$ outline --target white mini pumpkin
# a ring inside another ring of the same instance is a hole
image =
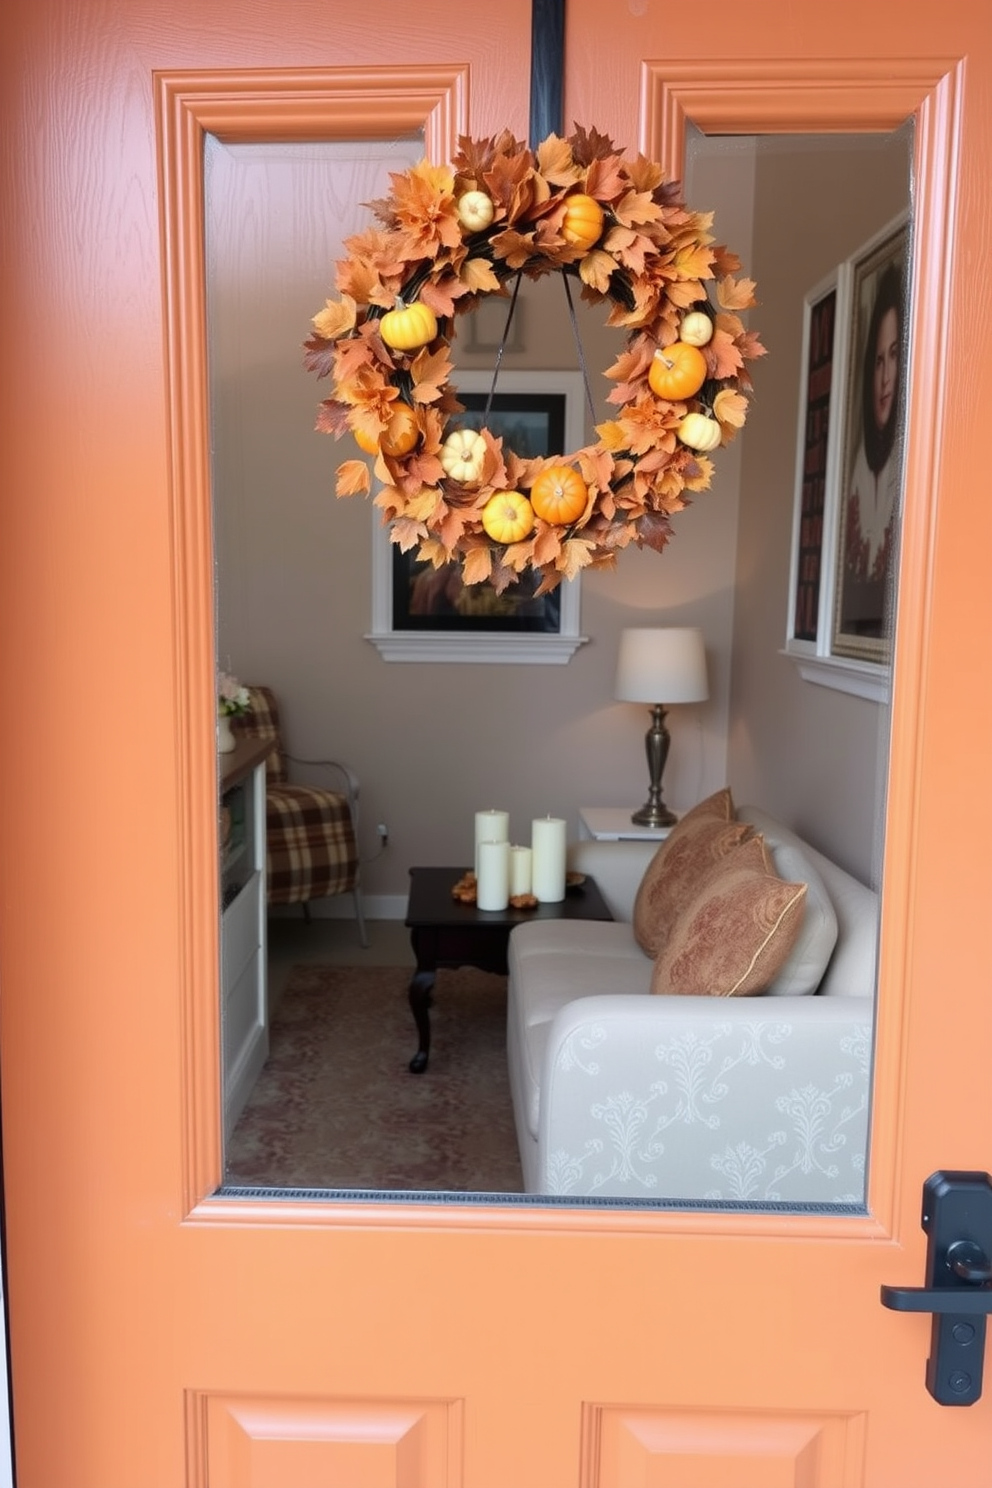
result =
[[[482,231],[492,223],[494,215],[494,203],[486,193],[480,190],[470,190],[460,196],[456,204],[456,209],[459,221],[469,233]]]
[[[481,433],[468,429],[461,429],[449,434],[442,445],[439,458],[445,473],[454,480],[467,485],[477,484],[481,475],[487,447]]]
[[[702,413],[690,412],[680,422],[676,431],[678,439],[688,447],[701,452],[707,452],[715,449],[721,442],[722,434],[719,422]]]
[[[709,315],[704,311],[691,311],[682,318],[679,330],[681,340],[686,343],[698,347],[705,346],[713,337],[713,323]]]

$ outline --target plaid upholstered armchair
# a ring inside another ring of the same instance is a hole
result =
[[[361,894],[357,834],[359,782],[350,768],[336,761],[302,761],[298,762],[333,769],[343,784],[340,791],[290,782],[280,732],[278,706],[274,693],[268,687],[250,686],[251,710],[231,720],[236,734],[271,740],[273,746],[266,763],[267,898],[270,905],[301,903],[308,918],[310,901],[347,892],[352,893],[361,944],[368,946]]]

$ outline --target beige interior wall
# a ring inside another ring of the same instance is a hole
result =
[[[756,159],[753,267],[762,304],[752,313],[770,353],[759,364],[758,393],[744,439],[737,570],[729,773],[738,798],[764,803],[859,877],[877,880],[880,860],[880,820],[887,749],[887,709],[876,703],[802,680],[793,661],[781,654],[786,632],[797,426],[801,377],[801,306],[806,293],[908,204],[911,141],[908,129],[890,140],[879,137],[761,140]]]
[[[637,808],[647,795],[646,708],[612,701],[618,635],[626,624],[695,624],[704,629],[710,666],[710,701],[668,713],[673,742],[665,777],[666,800],[683,808],[730,779],[737,793],[817,827],[809,791],[814,746],[831,760],[818,789],[835,802],[847,792],[846,747],[831,756],[824,735],[853,727],[858,737],[877,728],[877,707],[804,685],[778,653],[784,634],[802,293],[819,275],[818,252],[835,262],[798,201],[809,171],[788,151],[780,163],[794,209],[779,241],[761,213],[781,219],[781,207],[769,207],[779,166],[747,142],[709,142],[693,152],[686,176],[691,205],[717,211],[716,230],[758,280],[762,306],[751,318],[775,353],[756,368],[757,397],[745,437],[719,455],[713,487],[676,519],[677,534],[664,554],[627,551],[615,571],[583,578],[581,628],[587,639],[567,666],[386,663],[369,641],[372,510],[367,501],[334,497],[334,467],[353,450],[313,431],[317,403],[330,390],[302,368],[302,346],[312,316],[333,288],[333,265],[345,236],[370,224],[364,203],[388,191],[388,175],[420,157],[420,141],[365,148],[363,165],[345,147],[211,147],[208,164],[210,299],[219,655],[243,680],[269,682],[281,698],[290,752],[304,757],[347,759],[362,777],[364,882],[372,901],[395,905],[405,893],[409,864],[469,861],[475,809],[497,806],[510,810],[513,840],[527,841],[534,815],[563,815],[575,832],[582,804]],[[521,292],[522,351],[505,354],[504,368],[575,368],[574,338],[559,280],[551,278]],[[624,338],[580,305],[581,338],[594,397]],[[861,867],[863,799],[856,797],[850,828],[858,849],[836,854]],[[464,367],[491,367],[492,354],[472,355],[463,330],[457,354]],[[379,854],[374,827],[379,820],[389,825],[389,847]],[[844,181],[850,162],[837,163],[836,180]]]

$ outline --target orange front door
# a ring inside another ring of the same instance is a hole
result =
[[[992,391],[984,291],[992,40],[982,0],[933,9],[897,0],[803,8],[771,0],[707,16],[642,2],[618,9],[569,0],[565,114],[679,169],[683,130],[887,128],[916,113],[918,305],[894,715],[870,1210],[864,1217],[738,1215],[211,1198],[220,1177],[209,499],[197,171],[204,130],[243,140],[424,132],[432,152],[449,152],[458,133],[527,132],[530,12],[523,0],[498,7],[289,4],[142,0],[114,9],[38,0],[4,14],[4,531],[0,599],[3,675],[0,975],[11,1341],[19,1488],[505,1488],[717,1487],[906,1488],[983,1483],[992,1450],[992,1391],[967,1411],[937,1407],[922,1386],[930,1321],[881,1309],[879,1284],[922,1284],[921,1183],[937,1167],[992,1169],[986,1090],[992,1007],[987,993],[989,637],[992,626],[985,432]]]

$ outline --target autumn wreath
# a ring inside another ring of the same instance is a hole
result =
[[[374,462],[381,488],[375,498],[395,543],[436,567],[460,559],[464,584],[489,583],[500,593],[529,568],[538,572],[542,594],[588,567],[609,567],[629,543],[662,550],[672,534],[670,517],[710,484],[713,468],[706,453],[728,442],[744,423],[751,384],[746,365],[764,350],[738,313],[755,303],[753,281],[733,277],[740,260],[711,239],[712,214],[690,211],[656,162],[623,160],[608,137],[578,128],[567,140],[552,134],[532,151],[507,133],[480,141],[463,138],[450,166],[425,162],[392,177],[392,196],[369,204],[380,225],[346,239],[347,257],[336,264],[337,297],[315,316],[305,358],[308,369],[333,379],[333,396],[321,403],[316,428],[339,437],[349,432]],[[617,384],[608,396],[617,416],[595,427],[599,442],[574,452],[540,459],[520,458],[489,432],[457,427],[458,404],[449,354],[457,316],[471,311],[484,295],[511,296],[510,282],[557,272],[578,278],[586,301],[611,304],[606,324],[628,329],[624,350],[605,375]],[[337,496],[370,493],[369,464],[357,458],[338,467]]]

